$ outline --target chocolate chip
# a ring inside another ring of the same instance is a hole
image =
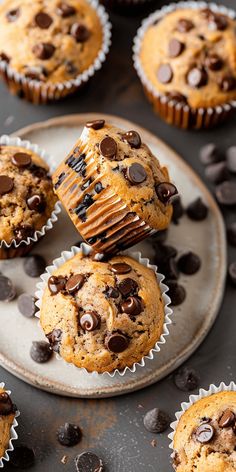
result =
[[[150,241],[152,244],[155,243],[164,243],[166,241],[168,234],[168,229],[164,229],[166,230],[162,230],[158,231],[151,236],[150,237]]]
[[[64,290],[65,290],[66,282],[67,282],[65,277],[61,276],[51,276],[48,280],[48,287],[52,295],[55,295]]]
[[[125,297],[136,294],[138,287],[138,285],[136,281],[130,278],[126,278],[119,282],[118,286],[117,286],[121,294]]]
[[[62,338],[62,331],[59,329],[54,329],[54,330],[46,335],[47,338],[54,352],[55,352],[59,353],[60,349],[60,346]]]
[[[24,293],[20,295],[17,300],[17,305],[19,310],[21,314],[28,318],[34,317],[35,314],[37,309],[35,303],[36,299],[32,296],[25,293]]]
[[[43,167],[39,166],[35,164],[31,164],[30,168],[30,172],[36,177],[40,179],[44,179],[48,178],[47,170]],[[50,176],[50,180],[51,182],[51,178]]]
[[[226,157],[227,167],[230,172],[235,173],[236,173],[236,146],[232,146],[228,148],[226,152]]]
[[[173,72],[171,66],[168,64],[161,64],[159,67],[157,74],[158,79],[162,84],[166,84],[171,82],[173,77]]]
[[[12,282],[9,278],[4,276],[5,275],[0,274],[0,301],[8,302],[12,301],[15,297],[16,295],[16,291],[14,286]]]
[[[71,447],[76,445],[81,441],[82,437],[82,433],[80,428],[76,425],[68,423],[63,424],[65,425],[60,426],[58,430],[57,431],[57,438],[60,444],[64,446]]]
[[[67,175],[65,172],[62,172],[59,176],[57,181],[54,185],[55,190],[57,190],[61,184],[62,184],[65,179]]]
[[[233,262],[229,265],[228,272],[230,280],[234,286],[235,284],[236,286],[236,262]]]
[[[33,466],[35,462],[35,455],[33,449],[31,449],[26,446],[15,446],[13,451],[11,451],[10,458],[10,464],[14,467],[20,469],[25,469]]]
[[[42,29],[47,29],[50,27],[53,22],[52,18],[48,14],[43,12],[39,12],[35,17],[35,22],[38,27]]]
[[[85,280],[85,278],[83,274],[75,274],[77,275],[72,275],[68,280],[65,287],[66,291],[70,294],[74,294],[76,292],[81,289],[84,284]]]
[[[129,264],[120,262],[121,263],[115,263],[111,265],[110,266],[110,270],[115,274],[126,274],[132,271],[132,267]]]
[[[160,268],[159,266],[160,271],[164,274],[167,279],[173,280],[177,280],[179,277],[179,271],[176,260],[173,258],[169,258]]]
[[[178,223],[179,225],[179,220],[184,214],[184,209],[182,203],[181,197],[179,196],[175,197],[172,202],[173,211],[172,218],[172,222],[177,225]]]
[[[58,15],[59,15],[63,18],[67,18],[74,15],[76,13],[76,9],[71,5],[65,2],[59,2],[57,6],[57,10],[56,10]]]
[[[168,414],[158,408],[154,408],[146,413],[143,420],[145,428],[150,432],[153,433],[158,434],[163,432],[169,427],[170,423],[170,418]]]
[[[222,15],[216,14],[212,12],[211,16],[209,18],[209,24],[208,26],[210,30],[214,31],[218,30],[220,31],[224,31],[228,26],[228,21],[226,17]]]
[[[23,263],[23,267],[26,274],[31,277],[38,277],[44,272],[46,267],[46,263],[45,259],[42,256],[35,254],[25,257]]]
[[[187,97],[180,93],[176,91],[170,91],[172,92],[168,92],[166,95],[170,100],[175,102],[178,103],[187,104]]]
[[[128,142],[128,143],[131,147],[136,149],[140,148],[141,144],[141,138],[139,134],[135,131],[131,130],[122,135],[122,137],[124,140]]]
[[[75,462],[77,472],[103,472],[104,470],[103,462],[102,461],[95,453],[88,451],[89,452],[84,452],[77,456],[76,455]]]
[[[14,412],[13,404],[7,392],[3,392],[1,393],[0,394],[0,416],[6,416]]]
[[[158,244],[154,244],[155,254],[155,264],[159,267],[163,267],[168,260],[177,256],[177,252],[176,248],[170,245],[168,245],[157,243]]]
[[[122,302],[120,307],[122,312],[127,314],[129,315],[136,316],[140,314],[143,310],[143,305],[141,300],[137,297],[131,296],[132,297],[128,297],[124,302]]]
[[[47,60],[51,58],[53,55],[56,49],[54,45],[50,43],[43,43],[43,42],[35,45],[32,50],[34,55],[39,59],[43,60]]]
[[[0,196],[2,196],[6,194],[10,193],[14,186],[14,180],[6,175],[0,175]]]
[[[46,207],[46,203],[45,199],[43,195],[33,195],[29,197],[28,197],[26,201],[27,205],[30,210],[35,211],[39,213],[43,213],[44,212]]]
[[[194,435],[197,441],[202,444],[206,444],[210,442],[213,437],[215,433],[215,431],[212,425],[205,423],[203,423],[197,428]]]
[[[171,39],[168,46],[169,52],[169,56],[173,58],[178,57],[184,51],[185,47],[184,43],[175,38],[174,38],[172,39]]]
[[[226,76],[224,77],[223,77],[219,84],[221,90],[226,93],[232,91],[236,89],[236,78],[232,76]]]
[[[33,341],[32,344],[30,351],[30,355],[32,359],[33,360],[37,363],[46,363],[51,357],[53,352],[51,347],[49,343],[44,341]]]
[[[200,379],[197,373],[194,369],[187,366],[182,366],[174,375],[174,382],[176,386],[176,387],[185,392],[189,392],[195,390],[199,385]]]
[[[201,261],[198,255],[197,255],[191,251],[189,251],[181,256],[178,261],[178,267],[181,272],[187,275],[191,275],[197,273],[201,266]]]
[[[87,128],[91,128],[95,130],[98,130],[104,127],[105,123],[105,120],[101,119],[97,120],[89,121],[86,123],[86,126]]]
[[[90,32],[86,26],[84,24],[80,23],[74,23],[71,28],[71,30],[70,32],[76,41],[77,42],[82,43],[86,41],[87,41],[90,36]]]
[[[217,146],[213,143],[208,143],[201,148],[199,154],[200,161],[201,161],[203,165],[208,165],[216,163],[220,161],[221,161],[221,154]]]
[[[80,320],[79,320],[81,328],[86,331],[93,331],[100,326],[100,317],[97,312],[88,310],[80,317]]]
[[[208,208],[203,202],[201,198],[202,197],[199,197],[195,200],[187,207],[186,212],[188,216],[191,220],[200,221],[204,220],[207,217],[208,213]]]
[[[222,161],[217,163],[209,165],[206,167],[205,172],[206,178],[211,182],[215,184],[221,183],[229,178],[229,173],[226,162]]]
[[[177,306],[183,303],[186,297],[186,291],[184,287],[176,282],[177,281],[169,280],[165,280],[165,284],[169,287],[169,291],[168,294],[171,300],[171,304],[174,306]]]
[[[25,75],[26,77],[32,80],[39,81],[44,81],[48,74],[46,69],[44,67],[38,66],[31,66],[26,68]]]
[[[19,153],[15,153],[12,157],[11,160],[14,165],[20,168],[22,167],[26,167],[30,165],[31,165],[32,159],[31,160],[31,155],[27,153],[21,152],[17,152]]]
[[[177,188],[172,183],[166,182],[161,182],[155,186],[156,193],[160,201],[164,204],[168,204],[170,201],[172,197],[178,193]]]
[[[223,65],[223,60],[216,54],[211,54],[207,56],[205,60],[205,66],[211,70],[216,71],[222,69]]]
[[[98,194],[104,189],[101,182],[97,182],[95,185],[94,189],[97,194]]]
[[[8,21],[10,22],[14,22],[19,18],[20,14],[20,9],[18,8],[14,9],[13,9],[7,12],[6,16]]]
[[[192,21],[184,18],[181,19],[180,18],[177,24],[177,29],[180,33],[184,33],[188,32],[195,27]]]
[[[109,298],[119,298],[120,294],[118,290],[114,287],[110,286],[109,288],[108,286],[104,292],[106,297]]]
[[[225,181],[217,186],[215,190],[216,197],[219,203],[223,205],[229,206],[233,206],[236,205],[236,182],[230,181]]]
[[[132,185],[137,185],[144,182],[147,178],[147,174],[145,169],[141,164],[137,163],[134,163],[126,169],[125,177],[126,175],[126,177]]]
[[[226,409],[222,416],[221,417],[218,423],[221,428],[226,428],[232,426],[235,422],[235,415],[230,409]]]
[[[111,137],[107,136],[101,141],[99,146],[101,154],[105,157],[106,157],[110,159],[114,159],[117,153],[117,145],[115,140]]]
[[[236,221],[231,223],[227,226],[227,235],[228,241],[232,246],[236,246]]]
[[[187,81],[190,86],[194,88],[199,88],[206,85],[208,81],[208,76],[206,70],[204,69],[205,68],[200,66],[196,66],[191,69],[190,70],[187,75]]]
[[[66,60],[65,59],[64,65],[65,63],[66,72],[69,74],[73,75],[77,75],[79,71],[78,70],[77,66],[72,62],[74,61]]]
[[[129,342],[128,338],[124,335],[120,333],[112,333],[114,334],[109,334],[105,339],[105,344],[106,346],[111,352],[116,353],[120,353],[127,349]]]
[[[10,57],[3,52],[1,52],[0,55],[0,61],[2,61],[6,63],[9,63],[10,61]]]
[[[28,238],[33,237],[34,233],[34,227],[33,229],[30,225],[26,225],[22,224],[23,225],[20,225],[14,229],[14,233],[16,241],[17,242],[19,242],[23,240],[27,241]]]

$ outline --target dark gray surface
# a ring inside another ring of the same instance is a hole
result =
[[[34,448],[36,453],[36,463],[32,470],[36,472],[60,471],[64,470],[71,472],[75,470],[73,460],[76,454],[87,448],[97,451],[104,459],[107,472],[171,472],[167,433],[157,436],[157,447],[151,447],[151,441],[155,436],[144,431],[142,420],[144,412],[150,408],[157,406],[167,410],[174,419],[174,411],[179,409],[181,402],[187,399],[188,395],[177,390],[170,377],[140,392],[109,400],[87,401],[57,397],[30,387],[0,368],[0,381],[5,381],[12,392],[21,412],[20,425],[18,429],[20,443],[26,444]],[[197,158],[199,148],[202,144],[213,140],[223,147],[236,143],[235,131],[236,119],[232,120],[221,128],[207,132],[184,132],[168,126],[153,114],[151,107],[144,97],[141,86],[132,68],[131,55],[132,40],[141,18],[124,18],[113,15],[113,46],[106,64],[80,95],[72,97],[63,102],[49,106],[35,107],[8,94],[5,87],[0,84],[0,133],[9,133],[23,126],[52,117],[70,113],[96,112],[116,114],[136,122],[155,133],[177,151],[203,178],[203,169]],[[207,387],[211,383],[228,382],[235,378],[236,370],[235,337],[236,321],[235,312],[236,290],[228,286],[221,311],[214,327],[203,344],[188,362],[199,371],[201,378],[201,387]],[[65,421],[77,423],[83,428],[84,438],[80,445],[71,449],[66,449],[58,445],[54,435],[57,427]],[[69,455],[67,465],[60,464],[63,454]],[[4,122],[11,115],[15,120],[8,127]],[[235,6],[235,0],[228,0],[223,3],[231,7]],[[236,251],[231,249],[229,256],[231,260],[235,259]],[[5,470],[12,471],[16,469],[6,465]],[[157,2],[160,6],[166,2]],[[233,218],[233,212],[227,217]],[[210,248],[211,241],[206,241]]]

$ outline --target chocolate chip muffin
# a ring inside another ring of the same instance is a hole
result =
[[[9,395],[4,389],[0,387],[0,467],[1,465],[1,460],[4,456],[5,452],[9,446],[9,442],[11,438],[11,428],[13,424],[16,412],[16,408],[13,404]]]
[[[1,245],[0,252],[0,258],[6,258],[21,255],[29,250],[36,231],[40,231],[52,214],[57,199],[54,193],[48,166],[42,158],[30,150],[19,146],[0,145],[0,241]],[[21,244],[22,240],[26,242]]]
[[[142,27],[139,35],[136,39],[136,50],[135,65],[148,96],[154,105],[155,110],[168,122],[185,128],[190,127],[200,128],[214,125],[224,118],[236,103],[236,60],[235,56],[236,40],[236,20],[231,10],[228,15],[220,13],[218,8],[199,8],[198,2],[181,3],[180,7],[177,3],[168,14],[165,9],[153,14]]]
[[[143,142],[139,134],[133,130],[127,132],[105,123],[103,119],[87,123],[80,138],[67,158],[61,164],[53,175],[54,189],[82,237],[98,252],[112,253],[130,246],[145,238],[153,232],[167,228],[170,222],[172,211],[171,199],[177,192],[176,187],[170,182],[167,167],[162,167],[150,150]]]
[[[192,405],[180,418],[174,437],[174,446],[175,452],[174,463],[174,467],[177,472],[210,472],[214,471],[219,472],[234,472],[236,468],[236,393],[232,391],[224,391],[201,399]]]
[[[42,298],[40,313],[40,319],[41,325],[53,349],[66,361],[78,367],[85,368],[90,372],[109,372],[131,366],[142,359],[154,346],[162,334],[165,314],[163,297],[154,272],[128,256],[117,256],[105,262],[96,261],[89,257],[78,253],[50,274]]]
[[[74,91],[76,87],[90,76],[94,72],[92,68],[96,60],[98,69],[105,57],[101,58],[108,49],[108,38],[109,28],[104,25],[107,19],[101,6],[97,12],[88,0],[68,0],[64,1],[54,0],[22,0],[5,0],[0,6],[0,58],[3,74],[11,91],[35,102],[45,101],[62,97]],[[89,74],[86,78],[84,73],[89,70]]]

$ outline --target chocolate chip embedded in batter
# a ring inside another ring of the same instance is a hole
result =
[[[194,88],[198,88],[202,87],[206,85],[208,81],[208,75],[204,67],[199,66],[195,66],[197,67],[194,67],[188,72],[187,77],[187,81],[190,86]]]
[[[171,82],[173,77],[173,72],[171,66],[168,64],[161,64],[159,67],[157,74],[157,77],[159,81],[163,84],[166,84]]]
[[[53,55],[56,49],[54,45],[50,43],[43,43],[43,42],[35,45],[32,50],[33,54],[39,59],[43,60],[47,60],[51,58]]]
[[[211,70],[216,71],[221,70],[223,66],[223,60],[216,54],[208,54],[205,60],[205,66]]]
[[[180,18],[177,24],[177,30],[182,33],[185,33],[190,31],[190,30],[194,28],[194,25],[192,21],[184,18],[181,19]]]
[[[169,99],[174,101],[178,103],[188,104],[187,103],[187,97],[180,93],[176,91],[170,91],[172,92],[168,92],[166,95]]]
[[[130,165],[132,166],[127,167],[125,174],[126,177],[132,185],[137,185],[143,183],[147,178],[147,174],[145,168],[140,164],[138,163],[134,163]]]
[[[141,300],[137,297],[131,296],[132,297],[128,297],[124,302],[122,302],[120,307],[122,312],[127,314],[129,315],[136,316],[140,314],[143,310],[143,305]]]
[[[197,441],[202,444],[206,444],[210,442],[213,437],[215,433],[215,431],[212,425],[211,424],[203,423],[197,428],[194,435]]]
[[[97,120],[89,121],[86,123],[86,126],[87,128],[91,128],[95,130],[98,130],[104,127],[105,123],[105,120],[101,119]]]
[[[96,311],[86,311],[80,318],[79,322],[82,329],[86,331],[93,331],[100,326],[100,317]]]
[[[209,18],[209,21],[208,28],[213,31],[219,30],[220,31],[224,31],[228,26],[228,20],[225,15],[216,14],[212,12],[212,13]]]
[[[120,333],[112,333],[114,334],[109,334],[105,339],[105,344],[106,346],[111,352],[116,353],[120,353],[127,349],[127,348],[129,344],[129,339],[124,335]]]
[[[47,71],[44,67],[38,66],[30,66],[32,67],[27,67],[25,73],[25,77],[26,77],[32,80],[39,81],[45,81],[46,77],[48,76],[48,72]]]
[[[6,175],[0,175],[0,196],[2,196],[6,194],[10,193],[14,186],[14,180],[8,176]]]
[[[110,286],[109,288],[108,286],[104,292],[106,297],[109,298],[115,298],[113,299],[119,298],[120,294],[118,290],[114,287]]]
[[[53,18],[52,20],[51,16],[46,13],[42,12],[39,12],[35,17],[35,22],[38,27],[42,29],[48,29],[51,25],[53,22]]]
[[[43,213],[46,207],[46,203],[45,199],[43,195],[33,195],[26,199],[26,201],[27,205],[30,210],[35,211],[39,213]]]
[[[32,159],[31,160],[31,155],[27,153],[21,152],[17,152],[19,153],[15,153],[12,157],[11,160],[14,165],[18,167],[26,167],[30,165],[31,165]]]
[[[122,295],[122,296],[127,297],[136,294],[137,290],[138,290],[138,286],[137,282],[133,279],[129,278],[124,278],[126,279],[121,280],[117,286],[117,287]]]
[[[3,52],[1,52],[0,55],[0,61],[7,63],[11,62],[10,61],[10,57]]]
[[[23,240],[27,240],[28,238],[33,237],[34,233],[34,228],[29,225],[25,225],[23,224],[21,225],[20,225],[13,230],[16,241],[19,242]]]
[[[68,4],[68,3],[61,1],[63,2],[59,2],[57,6],[57,10],[56,10],[58,15],[59,15],[63,18],[67,18],[74,15],[76,13],[76,9],[71,5]]]
[[[54,352],[58,352],[59,354],[60,349],[60,345],[62,337],[62,331],[59,329],[54,329],[54,330],[46,335],[47,339],[48,337],[49,342],[51,345]]]
[[[14,9],[13,9],[7,12],[6,16],[8,21],[11,22],[15,22],[18,18],[20,15],[20,9],[18,8]]]
[[[115,263],[111,265],[110,266],[110,270],[115,274],[126,274],[132,271],[132,267],[129,264],[120,262],[121,263]]]
[[[74,294],[76,292],[81,289],[84,284],[85,280],[85,278],[83,274],[74,274],[76,275],[72,275],[68,280],[65,287],[66,291],[70,294]]]
[[[13,404],[7,392],[4,392],[0,393],[0,415],[2,416],[6,416],[12,413],[13,413],[14,409]]]
[[[222,416],[221,417],[218,423],[221,428],[226,428],[232,426],[235,422],[235,415],[230,409],[226,409]]]
[[[111,159],[115,158],[115,157],[117,153],[117,144],[115,140],[111,137],[107,136],[101,141],[99,145],[100,151],[103,156],[108,158]]]
[[[172,197],[178,193],[177,188],[172,183],[166,182],[161,182],[155,186],[156,193],[160,201],[165,204],[169,203]]]
[[[224,92],[228,92],[232,91],[236,89],[236,78],[233,76],[224,76],[219,83],[220,89]]]
[[[48,280],[48,287],[52,295],[56,295],[57,294],[63,290],[65,290],[66,282],[67,282],[65,277],[61,276],[51,276]]]
[[[141,144],[141,138],[139,134],[136,131],[132,130],[123,134],[122,137],[125,141],[127,141],[129,145],[133,148],[137,149],[140,148]]]
[[[78,43],[87,41],[90,36],[90,32],[86,26],[84,24],[80,23],[74,23],[71,28],[70,33]]]
[[[169,52],[169,56],[173,58],[178,57],[184,51],[185,47],[184,43],[175,38],[174,38],[170,40],[168,47]]]

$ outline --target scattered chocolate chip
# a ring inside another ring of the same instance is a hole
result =
[[[14,449],[9,456],[10,457],[10,461],[9,461],[12,466],[19,469],[24,469],[29,468],[33,466],[35,462],[35,455],[33,449],[31,449],[26,446],[15,446]]]
[[[122,135],[122,137],[124,140],[128,142],[128,143],[131,147],[136,149],[140,148],[141,144],[141,138],[139,134],[135,131],[131,130]]]
[[[166,84],[171,82],[173,77],[173,72],[171,66],[168,64],[161,64],[159,67],[157,74],[158,79],[162,84]]]
[[[138,285],[136,281],[130,278],[126,278],[122,280],[121,280],[117,286],[121,294],[125,297],[127,297],[136,294],[138,287]]]
[[[176,260],[174,258],[170,258],[164,263],[163,263],[161,267],[159,267],[161,271],[165,276],[168,279],[173,280],[177,280],[179,277],[179,271]]]
[[[125,177],[126,175],[126,177],[132,185],[140,184],[144,182],[147,178],[147,174],[145,169],[141,164],[137,163],[134,163],[126,169]]]
[[[35,22],[38,27],[42,29],[47,29],[50,27],[53,22],[52,18],[48,14],[43,12],[39,12],[35,17]]]
[[[33,341],[32,344],[30,351],[30,355],[32,359],[33,360],[37,363],[46,363],[51,357],[53,352],[51,347],[49,343],[45,341]]]
[[[12,282],[9,278],[4,276],[5,275],[0,274],[0,301],[9,302],[13,300],[16,296],[16,291],[14,286]]]
[[[36,254],[28,256],[23,259],[23,267],[26,274],[31,277],[38,277],[44,272],[46,267],[46,263],[45,259],[41,256]]]
[[[118,290],[114,287],[110,286],[111,287],[107,287],[104,293],[107,298],[119,298],[120,294]]]
[[[34,228],[30,227],[32,226],[22,224],[14,229],[14,233],[15,237],[17,243],[23,240],[27,241],[28,238],[33,237],[34,233]]]
[[[75,463],[77,472],[103,472],[104,468],[102,460],[94,453],[89,451],[82,453],[75,458]]]
[[[109,334],[105,339],[105,344],[106,346],[111,352],[116,353],[120,353],[124,351],[128,347],[129,343],[129,339],[124,335],[120,333],[112,333],[114,334]]]
[[[72,275],[68,280],[65,287],[66,291],[70,294],[74,294],[76,292],[81,289],[84,284],[85,280],[85,278],[83,274],[75,274],[77,275]]]
[[[97,194],[98,194],[104,189],[101,182],[97,182],[95,185],[94,189]]]
[[[7,12],[6,16],[8,21],[10,22],[14,22],[19,18],[20,14],[20,9],[18,8],[14,9],[13,9]]]
[[[12,413],[13,413],[14,409],[13,404],[10,397],[7,392],[4,392],[0,393],[0,416],[6,416]]]
[[[1,52],[0,55],[0,61],[7,63],[11,62],[10,61],[10,57],[3,52]]]
[[[205,60],[205,66],[211,70],[216,71],[222,69],[223,65],[223,60],[216,54],[210,54],[209,56],[208,54]]]
[[[105,123],[105,120],[104,119],[101,119],[97,120],[89,121],[86,123],[86,127],[89,128],[91,128],[95,130],[98,130],[104,127]]]
[[[64,290],[65,290],[66,282],[67,282],[65,277],[61,276],[51,276],[48,280],[48,287],[52,295],[55,295]]]
[[[236,221],[231,223],[227,226],[227,235],[228,241],[232,246],[236,246]]]
[[[145,428],[150,432],[153,433],[158,434],[163,432],[169,427],[170,423],[170,418],[168,414],[158,408],[154,408],[146,413],[143,420]]]
[[[36,66],[31,66],[26,68],[25,74],[26,78],[37,81],[44,81],[48,74],[46,69],[44,68],[46,67]]]
[[[120,307],[122,312],[127,314],[130,315],[135,316],[139,315],[142,311],[143,309],[143,305],[141,300],[137,297],[131,296],[132,297],[128,297],[125,301],[122,302]]]
[[[232,426],[235,422],[235,415],[230,409],[226,409],[222,416],[221,417],[218,423],[221,428],[226,428]]]
[[[176,282],[177,281],[169,280],[165,280],[165,284],[169,287],[169,291],[168,294],[171,300],[171,304],[174,306],[177,306],[183,303],[186,297],[186,291],[184,287]]]
[[[97,312],[88,310],[81,316],[79,321],[80,323],[81,328],[86,331],[93,331],[100,326],[100,317]]]
[[[191,220],[200,221],[204,220],[207,217],[208,213],[208,208],[203,202],[201,198],[202,197],[199,197],[195,200],[187,207],[186,212],[188,216]]]
[[[213,437],[215,433],[215,431],[212,425],[211,424],[203,423],[197,428],[194,435],[197,441],[202,444],[206,444],[210,442]]]
[[[206,71],[203,67],[199,66],[196,66],[191,69],[190,70],[187,75],[187,81],[190,86],[194,88],[199,88],[206,85],[208,81],[208,76]]]
[[[34,55],[39,59],[43,60],[47,60],[51,58],[53,55],[56,49],[54,45],[50,43],[46,43],[42,42],[35,45],[32,50]]]
[[[236,182],[230,181],[225,181],[217,186],[215,190],[216,197],[219,203],[223,205],[229,206],[233,206],[236,205]]]
[[[37,309],[35,303],[36,299],[32,296],[25,293],[24,293],[20,295],[17,300],[17,305],[19,310],[21,314],[28,318],[30,318],[34,316],[36,312]]]
[[[10,193],[14,186],[14,180],[6,175],[0,175],[0,196],[2,196],[6,194]]]
[[[230,280],[234,286],[235,284],[236,286],[236,262],[233,262],[229,265],[228,272]]]
[[[197,255],[191,251],[189,251],[181,256],[178,260],[178,267],[181,272],[187,275],[192,275],[199,271],[199,270],[201,266],[201,261],[198,255]]]
[[[155,263],[157,266],[162,268],[166,263],[169,259],[174,258],[177,256],[177,251],[175,247],[168,245],[157,243],[158,244],[154,244],[155,254]]]
[[[57,438],[60,444],[64,446],[71,447],[76,445],[81,441],[82,437],[82,433],[80,428],[76,425],[68,423],[63,424],[65,425],[60,426],[58,430],[57,431]]]
[[[71,30],[70,32],[76,41],[77,42],[81,43],[87,41],[90,36],[90,32],[86,26],[84,24],[80,23],[74,23],[71,28]]]
[[[235,90],[236,86],[236,78],[232,76],[226,76],[224,77],[223,77],[219,84],[220,87],[222,91],[227,93],[228,92]]]
[[[169,56],[173,58],[177,57],[182,54],[183,50],[184,52],[185,47],[184,43],[175,38],[174,38],[172,39],[171,39],[168,46],[169,52]]]
[[[180,33],[184,33],[188,32],[195,27],[192,21],[184,18],[181,19],[180,18],[177,24],[177,29]]]
[[[26,201],[27,205],[30,210],[35,211],[39,213],[43,213],[44,212],[46,207],[46,203],[45,199],[43,195],[33,195],[29,197],[28,197]]]
[[[19,153],[15,153],[12,157],[11,160],[14,165],[18,167],[26,167],[30,165],[31,165],[31,160],[32,162],[31,156],[30,154],[22,152],[17,152]]]
[[[60,349],[60,345],[62,337],[62,333],[61,329],[54,329],[54,330],[46,335],[47,338],[54,352],[55,352],[59,353]]]
[[[176,103],[180,103],[187,104],[187,97],[180,93],[176,91],[170,91],[172,92],[168,92],[166,95],[170,100],[176,102]]]
[[[215,184],[221,183],[229,178],[229,173],[226,162],[222,161],[217,163],[209,165],[206,167],[205,172],[206,178],[211,182]]]
[[[209,143],[205,145],[200,149],[199,156],[200,160],[203,165],[208,165],[216,163],[220,161],[221,161],[221,154],[219,151],[218,147],[213,143]]]
[[[115,274],[126,274],[132,271],[132,267],[129,264],[120,262],[121,263],[115,263],[111,265],[110,266],[110,270]]]
[[[59,15],[63,18],[67,18],[74,15],[76,13],[76,9],[71,5],[65,2],[59,2],[57,6],[57,10],[56,10],[58,15]]]
[[[180,196],[176,196],[173,200],[172,203],[173,211],[172,218],[172,222],[177,225],[179,224],[179,220],[184,214],[184,208],[182,204],[182,201]]]
[[[236,173],[236,146],[232,146],[228,148],[226,152],[226,159],[228,170],[233,173]]]
[[[107,136],[101,141],[99,146],[101,154],[105,157],[106,157],[110,159],[116,158],[115,157],[117,153],[117,145],[115,140],[111,137]]]
[[[187,366],[182,366],[184,367],[179,368],[177,372],[174,375],[174,382],[176,386],[176,387],[185,392],[189,392],[195,390],[199,385],[200,380],[198,375],[196,371],[194,369]]]
[[[221,31],[225,30],[228,26],[228,21],[226,17],[227,16],[216,14],[212,12],[211,16],[209,18],[209,22],[208,26],[210,30],[214,31],[218,30]]]
[[[161,182],[155,186],[156,193],[160,201],[164,204],[168,204],[172,198],[172,197],[178,193],[177,188],[172,183],[168,182]]]

